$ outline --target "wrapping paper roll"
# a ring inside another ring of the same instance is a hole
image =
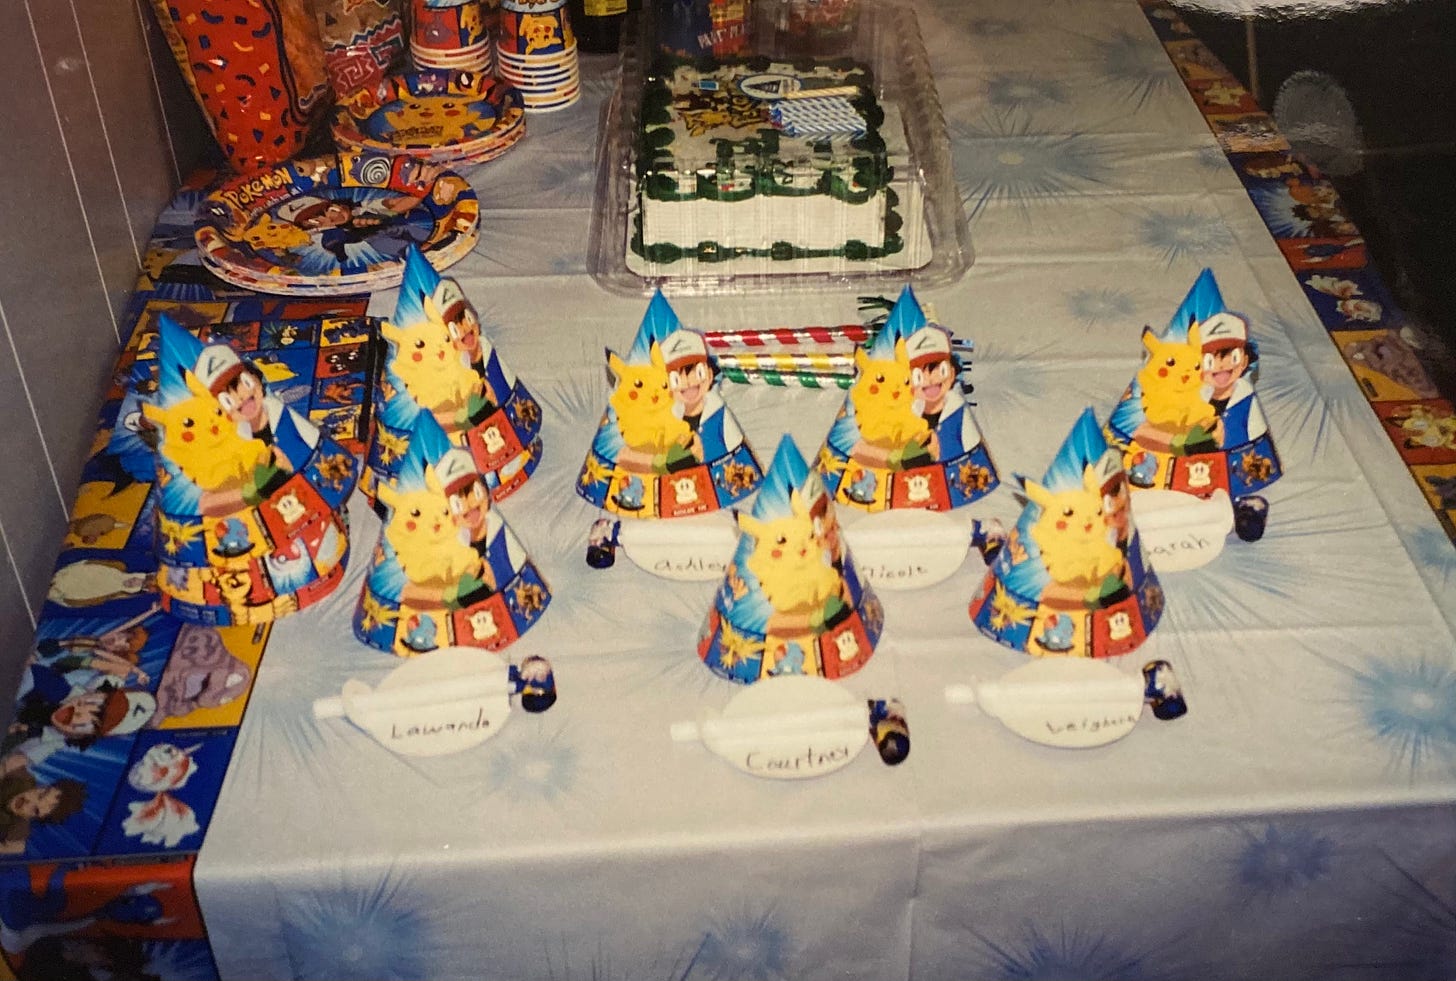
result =
[[[202,109],[230,167],[242,173],[271,167],[298,154],[330,100],[323,48],[314,14],[304,0],[152,0],[153,9],[186,81]]]
[[[324,48],[325,62],[330,82],[336,95],[341,98],[374,87],[385,78],[402,58],[405,48],[405,28],[398,0],[310,0]]]

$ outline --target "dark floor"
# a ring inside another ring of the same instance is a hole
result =
[[[1329,174],[1369,245],[1370,254],[1418,338],[1443,343],[1445,351],[1433,350],[1428,368],[1447,397],[1456,397],[1456,4],[1448,0],[1396,0],[1360,5],[1330,1],[1317,6],[1320,17],[1259,17],[1253,23],[1257,86],[1251,84],[1246,25],[1241,18],[1198,12],[1178,3],[1192,29],[1257,96],[1265,109],[1274,113],[1281,87],[1298,72],[1313,71],[1324,75],[1300,78],[1306,93],[1325,87],[1336,103],[1341,89],[1353,108],[1359,134],[1351,141],[1362,153],[1339,153],[1315,146],[1308,156],[1325,156],[1339,173]],[[1331,132],[1350,134],[1348,127],[1334,125]],[[1215,6],[1212,0],[1200,0],[1199,7]]]

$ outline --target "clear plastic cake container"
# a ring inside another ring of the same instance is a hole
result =
[[[648,12],[634,18],[624,31],[619,86],[603,108],[598,145],[596,198],[587,259],[592,277],[609,292],[640,296],[658,288],[671,295],[849,289],[893,292],[906,283],[930,289],[959,280],[974,261],[967,224],[954,180],[946,127],[913,9],[897,4],[859,1],[853,18],[807,36],[793,17],[802,0],[756,3],[746,51],[735,56],[796,65],[800,72],[819,66],[868,68],[868,86],[884,115],[879,127],[885,146],[868,173],[883,165],[893,169],[889,187],[895,205],[884,237],[864,247],[865,229],[877,216],[838,206],[825,195],[754,194],[746,187],[754,160],[735,144],[674,148],[668,173],[654,171],[653,193],[694,200],[687,210],[653,200],[644,216],[641,181],[643,96],[655,50],[653,25]],[[812,184],[815,161],[801,147],[772,158],[781,187]],[[716,240],[730,218],[736,242],[723,249]],[[859,205],[852,178],[844,200]],[[695,200],[695,190],[712,192],[712,202]]]

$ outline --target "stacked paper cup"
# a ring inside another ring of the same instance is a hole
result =
[[[520,91],[527,112],[543,112],[566,108],[580,99],[580,71],[577,45],[568,14],[566,0],[502,0],[496,36],[497,75]]]
[[[460,70],[489,73],[494,69],[492,29],[493,6],[484,0],[412,0],[410,44],[411,56],[417,68]]]

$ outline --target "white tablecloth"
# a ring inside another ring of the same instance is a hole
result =
[[[607,295],[584,272],[597,109],[611,90],[611,58],[585,59],[585,100],[568,111],[531,118],[525,143],[470,175],[483,203],[481,245],[452,271],[483,314],[491,339],[543,404],[545,459],[528,484],[500,506],[554,590],[548,613],[517,647],[553,660],[562,697],[544,716],[517,715],[496,739],[460,756],[396,758],[346,722],[313,720],[309,704],[353,676],[376,682],[395,662],[354,642],[348,627],[365,563],[322,606],[276,625],[196,871],[197,893],[223,978],[639,979],[1440,978],[1456,969],[1456,556],[1135,3],[1095,0],[921,1],[917,8],[947,119],[977,260],[961,283],[921,294],[957,334],[975,339],[976,415],[1001,474],[1039,474],[1085,405],[1104,418],[1141,362],[1141,325],[1163,326],[1202,266],[1213,267],[1229,307],[1249,315],[1261,354],[1260,393],[1284,466],[1261,543],[1233,542],[1210,567],[1165,576],[1167,614],[1144,648],[1113,663],[1130,672],[1154,657],[1174,663],[1191,708],[1178,722],[1144,721],[1127,739],[1102,749],[1063,752],[1026,743],[975,709],[944,704],[945,684],[1001,675],[1025,659],[975,632],[965,610],[984,570],[975,556],[942,587],[883,595],[886,633],[869,666],[843,683],[859,693],[903,698],[915,747],[905,765],[888,769],[867,753],[837,775],[811,782],[757,781],[666,735],[669,723],[724,704],[738,690],[698,664],[692,648],[716,584],[667,584],[627,563],[596,572],[583,563],[585,532],[595,514],[571,489],[609,391],[601,350],[629,346],[647,299]],[[808,454],[820,444],[839,403],[839,393],[738,387],[724,393],[762,459],[788,431]],[[850,292],[675,301],[682,319],[699,329],[856,321]],[[971,509],[1012,522],[1019,509],[1008,484]],[[356,499],[353,526],[362,556],[379,524]]]

